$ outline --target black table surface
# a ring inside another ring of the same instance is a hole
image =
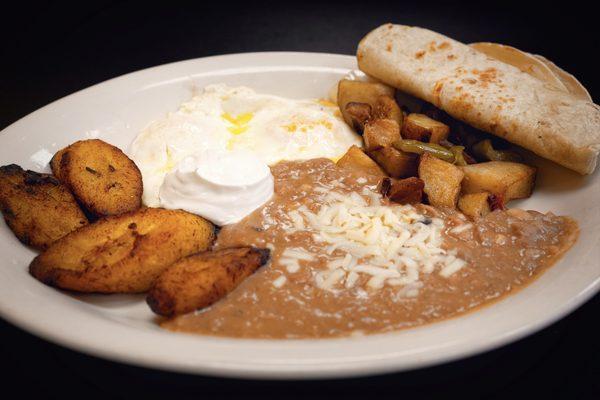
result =
[[[76,5],[20,2],[14,10],[3,9],[0,27],[0,129],[50,102],[83,88],[135,70],[175,61],[219,54],[256,51],[308,51],[352,54],[360,38],[371,29],[385,22],[394,22],[430,28],[465,42],[488,41],[510,44],[524,50],[544,55],[580,78],[593,96],[600,96],[599,64],[598,59],[600,30],[593,12],[574,2],[523,6],[528,2],[497,5],[423,2],[364,2],[215,2],[205,7],[199,3],[85,2]],[[230,380],[162,372],[119,364],[74,352],[35,337],[0,319],[0,357],[2,389],[43,398],[200,398],[254,398],[387,397],[446,398],[457,395],[466,398],[519,398],[523,395],[534,398],[600,399],[600,330],[596,322],[600,309],[600,297],[597,296],[569,316],[538,333],[508,346],[464,360],[417,371],[356,379],[300,382]]]

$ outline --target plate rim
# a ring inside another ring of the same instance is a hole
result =
[[[48,341],[66,348],[103,359],[155,369],[195,374],[225,377],[261,379],[309,379],[344,378],[402,371],[445,363],[491,350],[523,338],[548,326],[572,312],[600,291],[600,275],[597,279],[551,314],[536,318],[528,324],[497,336],[491,340],[483,341],[467,349],[455,348],[450,345],[438,346],[436,354],[426,354],[413,358],[410,362],[400,357],[369,358],[350,361],[337,359],[328,361],[320,359],[308,362],[285,365],[278,363],[259,363],[256,359],[249,363],[208,361],[201,365],[184,361],[162,360],[146,355],[134,355],[93,342],[86,342],[83,338],[47,329],[18,313],[18,308],[0,302],[0,316],[9,323]],[[24,123],[35,114],[50,110],[74,97],[89,93],[105,85],[161,69],[197,62],[256,57],[267,58],[287,57],[294,58],[312,57],[330,60],[338,60],[349,65],[355,65],[355,56],[331,53],[274,51],[224,54],[178,61],[155,66],[127,73],[90,86],[56,100],[17,120],[0,131],[0,135]],[[210,338],[214,343],[235,341],[237,343],[251,342],[253,346],[269,345],[287,343],[308,342],[301,340],[250,340]],[[331,344],[344,343],[351,341],[377,341],[381,336],[398,335],[398,332],[368,336],[360,339],[352,338],[324,339],[307,341]],[[441,324],[467,317],[470,313],[435,323]],[[184,341],[198,338],[194,335],[177,335],[178,340],[186,336]],[[160,331],[162,335],[177,336],[170,332]],[[429,325],[409,330],[414,332]],[[60,292],[50,289],[61,296],[65,296]]]

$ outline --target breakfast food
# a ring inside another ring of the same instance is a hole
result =
[[[516,209],[492,212],[485,218],[470,220],[457,211],[420,204],[396,204],[381,196],[378,189],[380,179],[354,170],[337,168],[331,160],[316,159],[306,161],[282,162],[272,168],[275,179],[275,193],[272,200],[239,223],[221,227],[214,249],[242,246],[271,247],[271,262],[243,282],[225,298],[210,307],[161,322],[163,327],[180,332],[248,338],[323,338],[386,332],[417,326],[464,313],[500,298],[525,286],[552,264],[570,247],[577,236],[577,224],[569,218]]]
[[[0,208],[8,225],[22,243],[43,250],[54,242],[72,231],[87,224],[87,219],[77,204],[71,193],[52,176],[31,171],[26,171],[15,164],[0,167]]]
[[[147,291],[159,275],[173,263],[183,257],[209,248],[215,238],[215,228],[211,223],[198,216],[182,211],[145,208],[134,212],[106,218],[73,232],[59,240],[34,259],[30,265],[31,274],[44,283],[64,289],[85,292],[112,293],[135,293]]]
[[[386,176],[386,174],[379,165],[362,150],[353,144],[348,150],[335,164],[342,168],[350,168],[360,170],[365,174],[373,175],[382,177]]]
[[[524,164],[504,161],[491,161],[460,167],[464,175],[464,182],[462,186],[463,193],[475,193],[486,191],[497,195],[501,195],[507,202],[514,199],[526,198],[531,195],[535,181],[536,169],[530,166]]]
[[[487,42],[471,43],[471,47],[491,57],[508,64],[512,65],[561,91],[569,93],[582,100],[592,102],[592,99],[585,87],[572,75],[561,69],[543,56],[530,54],[522,51],[510,46],[494,43]]]
[[[97,217],[120,214],[138,209],[141,205],[142,187],[142,178],[137,166],[119,149],[107,143],[97,139],[90,139],[76,142],[56,153],[50,163],[55,176],[72,191],[76,198],[91,215]]]
[[[173,171],[166,175],[159,193],[160,202],[163,207],[170,209],[182,209],[204,217],[218,225],[224,225],[237,222],[265,203],[273,195],[273,178],[268,166],[252,153],[245,151],[236,150],[231,152],[209,151],[201,152],[197,155],[184,158]]]
[[[376,29],[363,38],[358,47],[357,56],[359,66],[362,71],[392,86],[433,104],[452,116],[477,128],[501,137],[582,174],[589,174],[594,171],[600,149],[600,107],[569,93],[547,87],[546,83],[506,63],[502,62],[459,42],[437,33],[422,28],[388,24]]]
[[[436,207],[442,207],[455,209],[461,189],[461,184],[465,174],[460,168],[452,164],[434,157],[429,153],[424,153],[421,158],[418,174],[424,183],[424,192],[427,194],[429,203]]]
[[[414,177],[410,177],[405,179],[396,180],[392,178],[384,178],[380,184],[380,191],[383,196],[388,198],[392,201],[399,204],[418,204],[422,202],[423,198],[425,184],[422,179]]]
[[[491,212],[490,199],[490,192],[478,192],[476,193],[464,194],[459,198],[458,203],[458,208],[463,214],[472,219],[477,219],[481,218],[485,216]]]
[[[380,103],[380,98],[383,103],[386,98],[391,98],[394,94],[394,89],[384,84],[347,80],[343,80],[338,83],[337,101],[338,105],[347,124],[351,126],[354,126],[352,115],[349,111],[348,105],[355,103],[363,103],[368,105],[370,114],[377,109],[384,109],[386,104]],[[396,115],[397,123],[402,118],[402,114],[399,110],[392,110],[388,108],[388,112]]]
[[[144,187],[143,204],[154,207],[161,206],[159,192],[165,178],[184,158],[206,151],[213,152],[250,151],[267,165],[271,166],[282,160],[307,159],[320,157],[340,158],[350,145],[360,145],[360,139],[342,119],[336,104],[323,100],[297,100],[257,93],[248,87],[231,87],[221,84],[206,86],[201,92],[180,106],[179,110],[151,123],[137,136],[130,149],[130,155],[142,172]]]
[[[164,329],[198,334],[254,338],[325,338],[387,332],[418,326],[463,314],[507,296],[531,283],[570,249],[580,233],[576,222],[568,217],[519,209],[516,200],[533,197],[538,169],[516,143],[580,172],[592,173],[598,151],[598,110],[576,79],[546,60],[507,46],[485,43],[468,46],[423,29],[386,25],[369,34],[359,45],[358,62],[364,72],[351,71],[332,86],[329,99],[298,100],[254,92],[251,88],[212,84],[198,91],[175,111],[152,122],[138,134],[127,154],[100,140],[79,141],[57,152],[50,163],[56,179],[8,166],[0,169],[0,193],[8,199],[25,199],[28,209],[15,229],[13,206],[5,207],[5,215],[17,235],[30,235],[27,217],[54,205],[53,199],[27,197],[58,187],[74,216],[78,200],[94,219],[88,226],[65,226],[63,235],[30,263],[30,273],[42,282],[71,291],[109,293],[146,293],[146,302]],[[36,190],[14,182],[12,175],[45,183]]]
[[[449,127],[441,122],[433,119],[423,114],[411,113],[406,118],[403,126],[402,133],[403,138],[439,144],[442,141],[448,139]]]
[[[204,308],[219,300],[236,287],[246,278],[269,261],[269,250],[250,247],[237,247],[214,251],[210,251],[192,255],[182,259],[171,266],[160,275],[148,293],[147,302],[152,310],[159,315],[170,317]]]
[[[399,150],[392,146],[386,146],[379,149],[371,151],[369,154],[388,175],[394,178],[406,178],[415,175],[419,164],[419,158],[417,154],[405,152]]]

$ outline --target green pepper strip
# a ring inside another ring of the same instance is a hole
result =
[[[454,164],[460,166],[465,166],[468,164],[465,159],[463,154],[466,147],[462,146],[453,146],[448,149],[452,152],[455,158],[454,160]]]
[[[393,143],[394,147],[399,150],[405,152],[420,154],[428,153],[435,157],[447,162],[453,163],[455,160],[455,155],[451,151],[440,145],[432,143],[426,143],[415,140],[406,139],[402,139]]]
[[[522,161],[520,155],[512,151],[504,150],[498,150],[494,149],[490,140],[486,139],[476,144],[472,147],[473,153],[479,158],[491,161],[512,161],[517,162]]]

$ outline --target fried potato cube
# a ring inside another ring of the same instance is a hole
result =
[[[43,250],[68,233],[88,224],[88,220],[67,188],[51,175],[24,170],[18,165],[12,164],[0,167],[0,208],[9,227],[20,241],[35,248]]]
[[[209,306],[225,296],[234,289],[244,280],[269,261],[270,253],[269,249],[260,249],[252,247],[238,247],[214,251],[210,251],[192,255],[182,259],[171,266],[161,274],[149,292],[146,300],[153,312],[162,316],[170,317],[189,312]]]
[[[401,204],[416,204],[422,202],[424,183],[422,180],[416,177],[411,177],[405,179],[397,180],[390,178],[385,178],[381,183],[381,191],[384,196],[389,198],[392,201]]]
[[[363,137],[365,148],[367,152],[379,149],[387,146],[391,146],[394,142],[400,139],[400,128],[397,122],[391,119],[375,119],[367,122],[364,126]]]
[[[141,207],[141,202],[143,187],[141,174],[135,163],[118,148],[98,139],[90,139],[76,142],[55,154],[51,162],[51,167],[55,176],[69,188],[80,203],[92,215],[98,217],[119,214],[135,210]]]
[[[412,113],[405,118],[401,133],[403,138],[416,140],[433,143],[437,143],[448,138],[449,130],[448,125],[433,119],[423,114]]]
[[[364,129],[365,123],[371,118],[372,110],[370,105],[366,103],[350,102],[345,107],[346,114],[348,115],[351,122],[350,124],[358,133],[362,133]]]
[[[181,258],[197,252],[209,249],[216,237],[216,230],[213,224],[198,216],[181,210],[168,210],[156,208],[144,208],[133,212],[104,218],[69,234],[58,240],[30,263],[30,273],[39,280],[49,285],[65,289],[82,292],[113,293],[135,293],[147,291],[162,272],[169,266]]]
[[[389,119],[393,120],[397,122],[399,127],[402,127],[404,116],[403,112],[400,107],[395,100],[395,99],[387,95],[383,95],[378,97],[374,106],[373,111],[373,119]]]
[[[373,109],[379,97],[385,95],[392,97],[394,96],[394,89],[391,87],[381,83],[357,81],[345,80],[341,80],[338,85],[338,92],[337,99],[339,108],[345,121],[348,125],[353,126],[352,120],[346,109],[346,105],[353,102],[358,103],[365,103],[370,105]]]
[[[524,164],[504,161],[491,161],[475,164],[471,164],[466,166],[460,167],[465,174],[465,178],[462,184],[462,192],[468,194],[486,191],[496,195],[501,195],[505,203],[513,199],[526,198],[530,196],[534,187],[536,172],[535,168]]]
[[[490,205],[489,199],[490,193],[486,192],[480,192],[478,193],[464,194],[459,197],[458,203],[458,207],[460,211],[468,217],[472,219],[477,219],[483,217],[488,214],[492,211]]]
[[[464,174],[461,169],[452,164],[437,158],[428,153],[422,155],[418,170],[419,176],[424,182],[424,191],[427,195],[430,204],[435,207],[445,207],[455,209],[457,204],[458,198],[461,188],[461,181],[463,180]]]
[[[369,154],[383,169],[388,175],[394,178],[405,178],[416,175],[419,161],[419,158],[417,154],[403,152],[391,146],[387,146],[380,149],[369,152]]]
[[[359,170],[365,174],[377,176],[384,176],[386,175],[382,168],[358,147],[353,144],[348,150],[336,163],[337,167]]]

